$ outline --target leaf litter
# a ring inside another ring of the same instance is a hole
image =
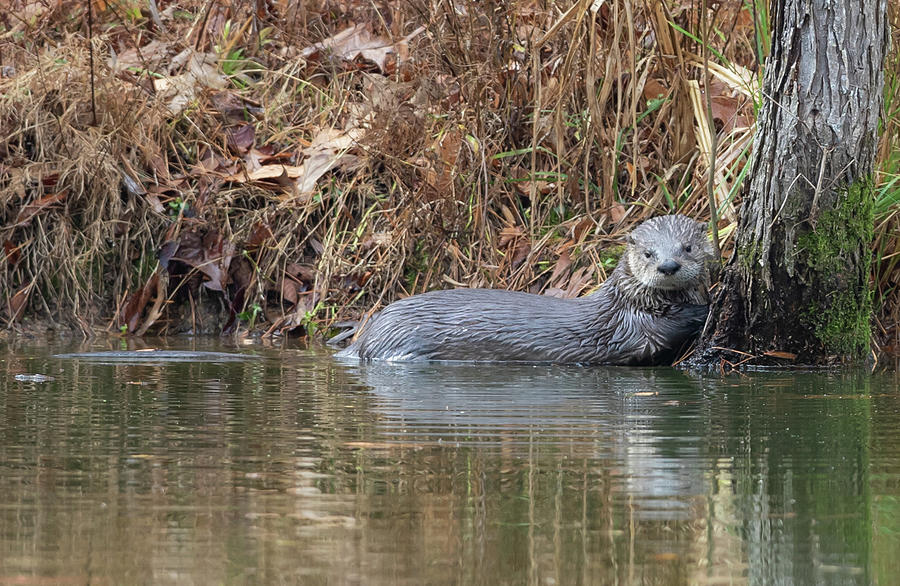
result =
[[[761,71],[750,7],[738,0],[720,2],[708,17],[729,36],[711,39],[710,88],[703,88],[698,5],[594,4],[519,2],[486,13],[476,0],[447,3],[281,0],[271,3],[211,3],[189,0],[151,14],[140,6],[125,15],[111,3],[94,2],[94,38],[87,38],[85,3],[10,1],[0,82],[0,237],[5,255],[0,265],[0,321],[14,326],[29,314],[91,331],[104,328],[129,333],[219,332],[314,333],[402,296],[452,284],[508,288],[571,297],[593,289],[614,265],[624,233],[651,214],[678,212],[704,219],[709,133],[719,134],[716,162],[726,250],[731,241],[742,173],[749,159]],[[700,124],[692,102],[710,91],[714,125]]]

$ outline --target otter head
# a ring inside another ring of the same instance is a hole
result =
[[[627,237],[628,246],[625,253],[629,272],[644,285],[651,288],[673,291],[694,288],[706,282],[708,273],[707,262],[713,259],[713,248],[707,237],[706,225],[682,215],[671,215],[652,218],[642,223]]]

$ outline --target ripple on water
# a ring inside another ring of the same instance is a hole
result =
[[[761,373],[723,379],[663,369],[595,368],[512,365],[346,365],[317,352],[255,348],[253,361],[103,364],[52,357],[46,349],[27,353],[7,348],[0,351],[0,522],[0,582],[57,581],[128,583],[349,583],[386,584],[657,583],[886,583],[900,571],[900,428],[896,376],[849,373]],[[234,352],[209,343],[174,350]],[[50,375],[53,381],[15,380],[22,372]]]

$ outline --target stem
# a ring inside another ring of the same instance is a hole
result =
[[[710,214],[710,224],[715,257],[717,261],[721,261],[721,252],[719,244],[718,225],[718,206],[715,196],[714,174],[718,141],[712,112],[711,91],[708,56],[709,52],[709,25],[707,12],[707,0],[703,0],[701,17],[703,33],[703,44],[702,48],[704,75],[704,85],[706,102],[707,120],[710,136],[710,150],[708,164],[707,191]]]

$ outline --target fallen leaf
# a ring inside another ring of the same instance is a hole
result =
[[[340,131],[335,129],[327,128],[319,132],[313,140],[310,146],[303,150],[303,154],[307,156],[302,167],[303,171],[301,176],[297,178],[295,182],[298,192],[301,196],[310,194],[315,191],[318,180],[326,173],[340,164],[346,155],[347,151],[363,137],[365,133],[363,129],[354,129],[347,131]]]
[[[613,223],[618,223],[624,218],[626,211],[624,206],[619,203],[615,203],[610,207],[609,211],[611,219]]]
[[[267,242],[274,238],[273,234],[269,226],[258,221],[253,227],[250,235],[244,245],[245,249],[252,251],[257,249],[264,245]]]
[[[143,286],[130,297],[123,308],[120,316],[122,324],[126,326],[128,332],[133,333],[138,329],[139,321],[152,294],[156,291],[159,277],[158,271],[154,273]]]
[[[27,225],[35,215],[48,208],[65,200],[69,191],[65,189],[59,192],[45,196],[33,202],[26,205],[22,208],[17,216],[14,226],[18,227]]]
[[[423,32],[425,27],[420,27],[402,39],[394,43],[387,39],[373,35],[368,29],[367,24],[357,24],[305,49],[301,53],[301,57],[312,60],[317,59],[324,53],[329,53],[346,61],[352,61],[358,58],[375,63],[382,73],[388,73],[389,69],[387,65],[388,57],[393,54],[399,62],[405,60],[408,55],[408,42]],[[395,62],[390,69],[397,67]]]
[[[154,78],[154,90],[167,101],[167,106],[171,114],[178,115],[189,105],[195,101],[200,92],[207,88],[222,89],[226,87],[228,82],[226,77],[217,66],[218,56],[213,53],[203,53],[189,52],[188,58],[187,72],[174,76]]]
[[[251,124],[244,124],[236,128],[228,129],[227,134],[228,145],[235,151],[239,153],[247,153],[254,144],[255,136],[255,127]]]
[[[169,41],[154,40],[141,47],[135,47],[127,50],[117,55],[111,55],[109,59],[109,66],[113,72],[119,72],[131,68],[137,68],[155,72],[162,64],[167,62],[170,45]]]
[[[160,195],[164,194],[167,200],[175,198],[169,198],[169,188],[158,185],[152,185],[148,187],[144,196],[150,205],[152,210],[159,214],[166,215],[166,209],[161,200]]]
[[[303,166],[296,166],[277,164],[275,165],[265,165],[251,171],[242,171],[225,177],[224,180],[229,182],[242,183],[253,181],[262,181],[271,179],[286,178],[295,179],[304,175],[305,171]]]
[[[500,236],[499,246],[504,247],[512,241],[521,237],[524,233],[524,229],[519,226],[506,226],[501,229]]]
[[[168,269],[169,262],[174,256],[177,251],[179,246],[178,242],[172,240],[165,242],[158,252],[158,259],[160,264],[163,268]]]
[[[644,99],[650,101],[648,100],[660,99],[668,94],[669,90],[663,83],[661,80],[650,78],[644,85],[642,94]]]
[[[590,217],[586,217],[577,223],[573,228],[572,235],[575,241],[581,242],[583,237],[586,235],[588,230],[594,226],[594,221]]]
[[[9,298],[7,308],[7,314],[9,317],[9,321],[12,322],[19,320],[25,308],[32,289],[32,284],[29,284],[22,287],[14,293],[12,297]]]
[[[560,255],[549,280],[550,283],[554,283],[568,270],[572,263],[571,257],[568,251],[563,251]]]
[[[19,261],[21,257],[21,245],[16,245],[10,240],[8,239],[3,242],[4,256],[6,260],[11,266],[15,266]]]
[[[282,299],[293,305],[297,303],[298,297],[298,290],[296,282],[289,278],[283,278],[281,285],[281,295]]]
[[[205,275],[209,279],[202,283],[206,288],[216,291],[223,291],[229,280],[229,268],[235,252],[235,247],[232,243],[227,241],[217,231],[209,231],[203,236],[193,231],[185,231],[180,235],[177,245],[177,249],[167,261],[164,266],[170,267],[172,261],[179,261]]]
[[[229,90],[222,90],[220,91],[211,91],[209,97],[213,107],[227,119],[231,122],[243,122],[248,112],[254,115],[262,114],[262,109],[258,103],[252,101],[248,98],[237,94],[233,91]]]
[[[719,121],[722,125],[722,132],[727,134],[736,128],[749,128],[753,123],[753,119],[747,112],[747,107],[750,101],[743,96],[716,95],[711,101],[713,119]]]
[[[577,297],[580,293],[595,283],[593,276],[593,270],[589,267],[581,267],[574,272],[570,277],[568,281],[569,284],[565,296],[569,298]]]

